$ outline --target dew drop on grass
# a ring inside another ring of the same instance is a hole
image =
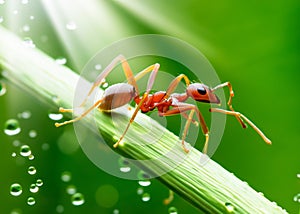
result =
[[[77,29],[77,26],[75,22],[71,21],[66,24],[66,29],[72,31]]]
[[[234,211],[234,207],[231,203],[227,202],[225,204],[226,210],[230,213]]]
[[[76,206],[80,206],[80,205],[84,204],[85,200],[84,201],[84,196],[80,193],[76,193],[72,195],[71,198],[72,204]]]
[[[297,178],[300,178],[300,173],[298,173],[297,176]]]
[[[31,155],[31,150],[29,146],[27,145],[22,145],[20,149],[20,155],[24,157],[27,157]]]
[[[77,189],[76,188],[74,185],[70,185],[66,188],[66,192],[70,195],[71,195],[75,194]]]
[[[31,48],[35,48],[35,45],[33,41],[30,37],[27,37],[23,39],[23,43],[26,47]]]
[[[0,80],[0,96],[4,95],[6,92],[6,85],[2,82]],[[1,15],[0,19],[0,23],[3,21],[3,17]]]
[[[72,176],[70,172],[68,171],[64,171],[61,175],[61,180],[64,182],[69,182],[70,181]]]
[[[150,177],[147,173],[142,170],[141,169],[138,173],[137,177],[139,178],[137,179],[144,180],[149,180],[150,178]]]
[[[121,172],[127,173],[131,171],[131,167],[129,166],[130,164],[128,160],[122,157],[122,158],[119,159],[119,164],[120,168],[119,168]]]
[[[48,117],[52,120],[57,121],[62,119],[63,118],[63,114],[59,113],[51,112],[48,114]]]
[[[171,214],[177,214],[178,212],[176,207],[171,207],[168,209],[168,213]]]
[[[31,206],[35,204],[36,202],[34,198],[32,197],[28,197],[27,200],[27,204]]]
[[[21,143],[19,140],[15,140],[12,142],[13,146],[18,147],[22,144]]]
[[[36,168],[33,166],[29,166],[28,168],[28,172],[31,176],[32,175],[36,174]]]
[[[10,194],[14,196],[18,196],[22,194],[22,186],[20,184],[16,183],[15,183],[11,185],[10,188]]]
[[[67,59],[63,57],[58,57],[60,58],[55,59],[55,62],[60,65],[65,65],[67,63]]]
[[[294,201],[300,203],[300,193],[299,193],[295,195],[293,199]]]
[[[21,129],[19,123],[16,119],[10,119],[5,122],[5,126],[4,133],[10,136],[16,135],[20,133],[21,131]]]
[[[41,186],[43,185],[43,181],[41,179],[37,179],[36,184],[39,188]]]
[[[17,154],[14,152],[10,155],[13,157],[16,157]]]
[[[30,192],[33,193],[37,193],[39,191],[39,187],[35,184],[31,184],[30,187]]]
[[[142,201],[146,202],[150,201],[151,198],[149,193],[144,193],[142,196]]]
[[[34,155],[30,154],[28,157],[29,160],[32,160],[36,157]]]

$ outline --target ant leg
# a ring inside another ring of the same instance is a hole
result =
[[[85,104],[89,97],[96,88],[100,86],[103,82],[103,81],[109,74],[113,69],[115,67],[116,67],[119,62],[121,62],[122,67],[128,82],[130,84],[134,87],[137,92],[138,92],[138,88],[132,71],[126,59],[123,55],[118,55],[117,57],[113,59],[111,63],[98,75],[95,81],[92,86],[83,102],[81,103],[80,107],[81,107]]]
[[[71,120],[65,121],[61,123],[55,123],[56,128],[57,127],[61,127],[60,126],[75,122],[83,118],[84,117],[91,111],[95,108],[96,108],[101,104],[102,100],[98,100],[95,104],[88,109],[79,116],[78,117]],[[63,112],[67,112],[71,111],[71,109],[63,109]]]
[[[230,110],[233,111],[234,111],[233,107],[232,106],[232,99],[234,96],[234,94],[232,86],[230,82],[225,82],[225,83],[218,85],[211,90],[214,91],[220,88],[224,87],[228,87],[229,89],[230,94],[227,104],[228,105]],[[236,116],[236,118],[242,126],[243,128],[247,128],[246,124],[244,122],[241,118]]]
[[[204,154],[207,154],[208,145],[209,137],[209,131],[203,116],[197,107],[193,105],[184,103],[177,103],[177,104],[173,106],[173,108],[165,112],[159,112],[159,115],[164,116],[169,116],[179,114],[181,114],[187,111],[191,111],[188,116],[187,122],[186,122],[183,133],[182,138],[182,146],[185,152],[189,152],[189,151],[185,146],[185,140],[190,124],[193,119],[193,115],[196,111],[196,114],[197,118],[200,123],[201,127],[206,139],[205,140],[203,151]]]
[[[123,139],[127,132],[131,124],[134,120],[140,108],[144,103],[152,87],[157,73],[160,65],[159,64],[155,64],[152,68],[152,66],[150,66],[146,69],[144,69],[148,71],[151,67],[152,71],[149,78],[148,82],[147,89],[139,103],[134,112],[125,130],[120,138],[113,146],[115,149],[118,146]]]
[[[183,74],[181,74],[175,78],[170,84],[168,87],[167,92],[166,90],[166,94],[164,98],[167,99],[176,88],[182,79],[184,79],[187,87],[190,83],[190,82],[187,76]]]
[[[267,144],[271,144],[271,140],[267,138],[261,130],[250,120],[245,116],[242,114],[238,112],[232,111],[228,111],[223,109],[215,108],[211,108],[210,111],[213,112],[217,112],[229,115],[233,115],[233,116],[241,118],[247,122],[262,138]]]
[[[168,205],[173,201],[174,197],[174,192],[171,190],[169,190],[169,194],[168,198],[164,199],[163,203],[166,205]]]

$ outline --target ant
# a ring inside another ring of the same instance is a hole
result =
[[[247,128],[245,122],[251,126],[262,138],[267,144],[271,144],[271,141],[264,135],[260,129],[241,113],[234,111],[232,104],[232,100],[234,93],[230,82],[226,82],[215,87],[211,88],[201,83],[190,83],[190,81],[186,75],[182,74],[178,76],[171,82],[166,91],[160,91],[150,94],[153,85],[160,66],[161,65],[157,63],[149,66],[134,76],[132,71],[125,57],[120,55],[115,58],[111,62],[96,79],[91,88],[87,96],[80,106],[81,108],[83,106],[96,87],[98,87],[102,84],[105,77],[108,76],[115,66],[120,62],[127,79],[127,83],[119,83],[109,86],[104,92],[103,97],[79,116],[71,120],[60,123],[55,123],[56,127],[75,122],[81,119],[94,109],[97,108],[102,111],[109,111],[127,104],[133,99],[137,106],[125,130],[120,138],[113,146],[116,148],[120,143],[126,134],[131,124],[134,120],[139,110],[144,114],[157,108],[159,116],[169,116],[178,114],[182,114],[187,119],[181,139],[182,141],[182,146],[185,152],[190,152],[185,146],[185,140],[189,127],[191,123],[198,125],[198,122],[193,119],[194,114],[195,114],[201,126],[205,139],[203,153],[207,153],[209,137],[209,130],[203,117],[197,106],[186,103],[185,102],[189,97],[198,102],[211,103],[220,104],[220,100],[214,92],[218,89],[225,87],[229,87],[229,99],[227,103],[230,110],[226,110],[218,108],[211,108],[209,112],[217,112],[235,116],[236,118],[243,128]],[[150,76],[148,80],[146,92],[141,97],[137,85],[137,81],[150,71]],[[173,93],[181,80],[184,80],[186,85],[186,92],[181,94]],[[65,109],[61,107],[58,111],[63,112],[73,112],[73,109]]]

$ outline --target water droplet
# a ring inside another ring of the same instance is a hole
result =
[[[71,179],[71,173],[68,171],[64,171],[61,175],[61,177],[62,181],[67,182],[69,182]]]
[[[37,134],[36,130],[30,130],[29,133],[29,137],[34,138],[38,135]]]
[[[28,168],[28,172],[31,176],[32,175],[36,174],[36,168],[33,166],[29,166]]]
[[[144,193],[144,189],[141,187],[140,186],[137,190],[137,194],[140,195],[142,195]]]
[[[5,0],[0,0],[0,5],[3,5],[5,2]]]
[[[43,181],[41,179],[37,179],[36,184],[39,188],[41,186],[43,185]]]
[[[22,210],[17,208],[16,208],[12,210],[10,214],[22,214]]]
[[[31,150],[29,146],[27,145],[22,145],[20,149],[20,154],[24,157],[29,157],[27,156],[31,155]]]
[[[75,194],[77,189],[76,188],[74,185],[70,185],[66,188],[66,192],[71,195]]]
[[[33,156],[32,154],[28,156],[29,161],[30,160],[33,160],[35,158],[34,155]]]
[[[142,201],[146,202],[150,201],[151,198],[149,193],[144,193],[142,196]]]
[[[19,123],[16,119],[11,119],[7,120],[5,124],[5,128],[4,130],[5,134],[6,134],[10,136],[16,135],[20,133],[21,131],[21,129]]]
[[[171,207],[168,209],[168,213],[171,214],[177,214],[178,212],[176,207]]]
[[[28,4],[29,2],[29,0],[21,0],[21,3],[24,4]]]
[[[30,26],[28,25],[24,25],[22,28],[23,31],[25,32],[29,32],[30,30]]]
[[[122,157],[122,158],[119,159],[120,171],[126,173],[131,171],[131,167],[128,165],[130,164],[128,160]]]
[[[14,145],[12,146],[19,147],[21,144],[19,140],[14,140],[12,144]]]
[[[30,192],[33,193],[37,193],[39,191],[39,187],[35,184],[31,184],[30,187]]]
[[[23,39],[23,43],[26,47],[31,48],[35,48],[35,45],[32,39],[28,37],[27,37]]]
[[[300,203],[300,193],[299,193],[295,195],[293,199],[294,201]]]
[[[77,26],[75,22],[71,21],[66,24],[66,29],[71,30],[76,30],[77,28]]]
[[[46,151],[49,150],[50,147],[48,143],[43,143],[41,147],[42,149],[42,150]]]
[[[60,57],[56,59],[55,62],[60,65],[65,65],[67,63],[67,59],[63,57]]]
[[[101,64],[96,64],[95,67],[96,70],[101,70],[102,68]]]
[[[297,178],[300,178],[300,173],[298,173],[297,176]]]
[[[13,157],[16,157],[17,154],[14,152],[10,155]]]
[[[71,200],[73,205],[78,206],[84,204],[85,200],[84,201],[84,196],[80,193],[75,193],[75,194],[71,196]]]
[[[27,200],[27,204],[31,206],[35,204],[36,202],[34,198],[32,197],[28,197]]]
[[[113,214],[119,214],[119,210],[118,209],[114,209],[113,212]]]
[[[19,119],[20,118],[25,119],[29,119],[31,116],[31,112],[29,111],[25,111],[18,114]]]
[[[142,181],[138,181],[139,185],[146,187],[147,186],[151,185],[151,181],[149,180],[146,180]]]
[[[4,20],[3,16],[0,16],[0,22],[1,24]]]
[[[102,88],[107,88],[108,87],[108,83],[106,81],[102,86]]]
[[[120,167],[120,171],[126,173],[131,171],[131,170],[130,166],[122,166],[124,167]]]
[[[2,82],[0,80],[0,96],[4,95],[6,92],[6,85]],[[0,18],[1,19],[1,16]],[[0,22],[1,24],[1,21]]]
[[[150,176],[145,172],[141,170],[141,171],[138,172],[138,175],[137,175],[140,180],[146,180],[150,179]]]
[[[22,194],[22,186],[20,184],[16,183],[15,183],[11,185],[10,188],[10,194],[14,196],[18,196]]]
[[[35,18],[32,14],[29,18],[30,20],[34,20]]]
[[[62,119],[63,118],[63,114],[59,113],[56,113],[52,112],[48,114],[48,117],[52,120],[57,121]]]
[[[226,201],[225,206],[228,212],[233,212],[234,211],[234,207],[231,203],[227,202]]]
[[[63,205],[57,205],[56,209],[57,213],[61,213],[64,212],[64,208]]]

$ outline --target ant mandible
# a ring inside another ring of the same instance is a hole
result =
[[[271,142],[263,133],[260,129],[241,113],[234,111],[232,104],[232,98],[234,95],[230,82],[223,83],[213,88],[211,88],[201,83],[191,83],[186,75],[181,74],[172,81],[166,91],[160,91],[150,94],[153,85],[160,66],[158,63],[151,65],[140,72],[135,77],[125,57],[121,55],[119,55],[110,63],[96,79],[91,88],[87,96],[80,106],[83,106],[94,90],[102,84],[104,80],[118,63],[121,62],[122,67],[127,79],[127,83],[119,83],[109,86],[104,92],[103,97],[79,116],[71,120],[60,123],[55,123],[56,127],[75,122],[81,119],[94,109],[97,108],[102,111],[109,111],[127,104],[131,101],[134,100],[137,106],[125,130],[120,138],[113,146],[116,148],[125,136],[131,124],[134,120],[139,110],[146,113],[157,108],[159,116],[169,116],[178,114],[182,114],[187,119],[182,136],[182,146],[185,152],[190,152],[185,146],[185,139],[191,122],[198,126],[198,122],[192,118],[195,113],[200,124],[205,138],[203,153],[207,153],[209,137],[209,130],[203,117],[197,106],[188,103],[184,103],[189,97],[199,102],[220,104],[220,100],[214,92],[218,89],[225,87],[228,87],[230,92],[229,99],[227,103],[230,110],[226,110],[218,108],[211,108],[209,112],[217,112],[235,116],[236,118],[243,128],[247,128],[245,122],[249,124],[263,139],[267,144],[271,144]],[[140,96],[137,84],[137,81],[151,71],[148,81],[147,88],[144,94]],[[182,79],[186,82],[186,92],[181,94],[173,93],[176,88]],[[58,111],[63,112],[72,112],[74,109],[65,109],[61,107]]]

